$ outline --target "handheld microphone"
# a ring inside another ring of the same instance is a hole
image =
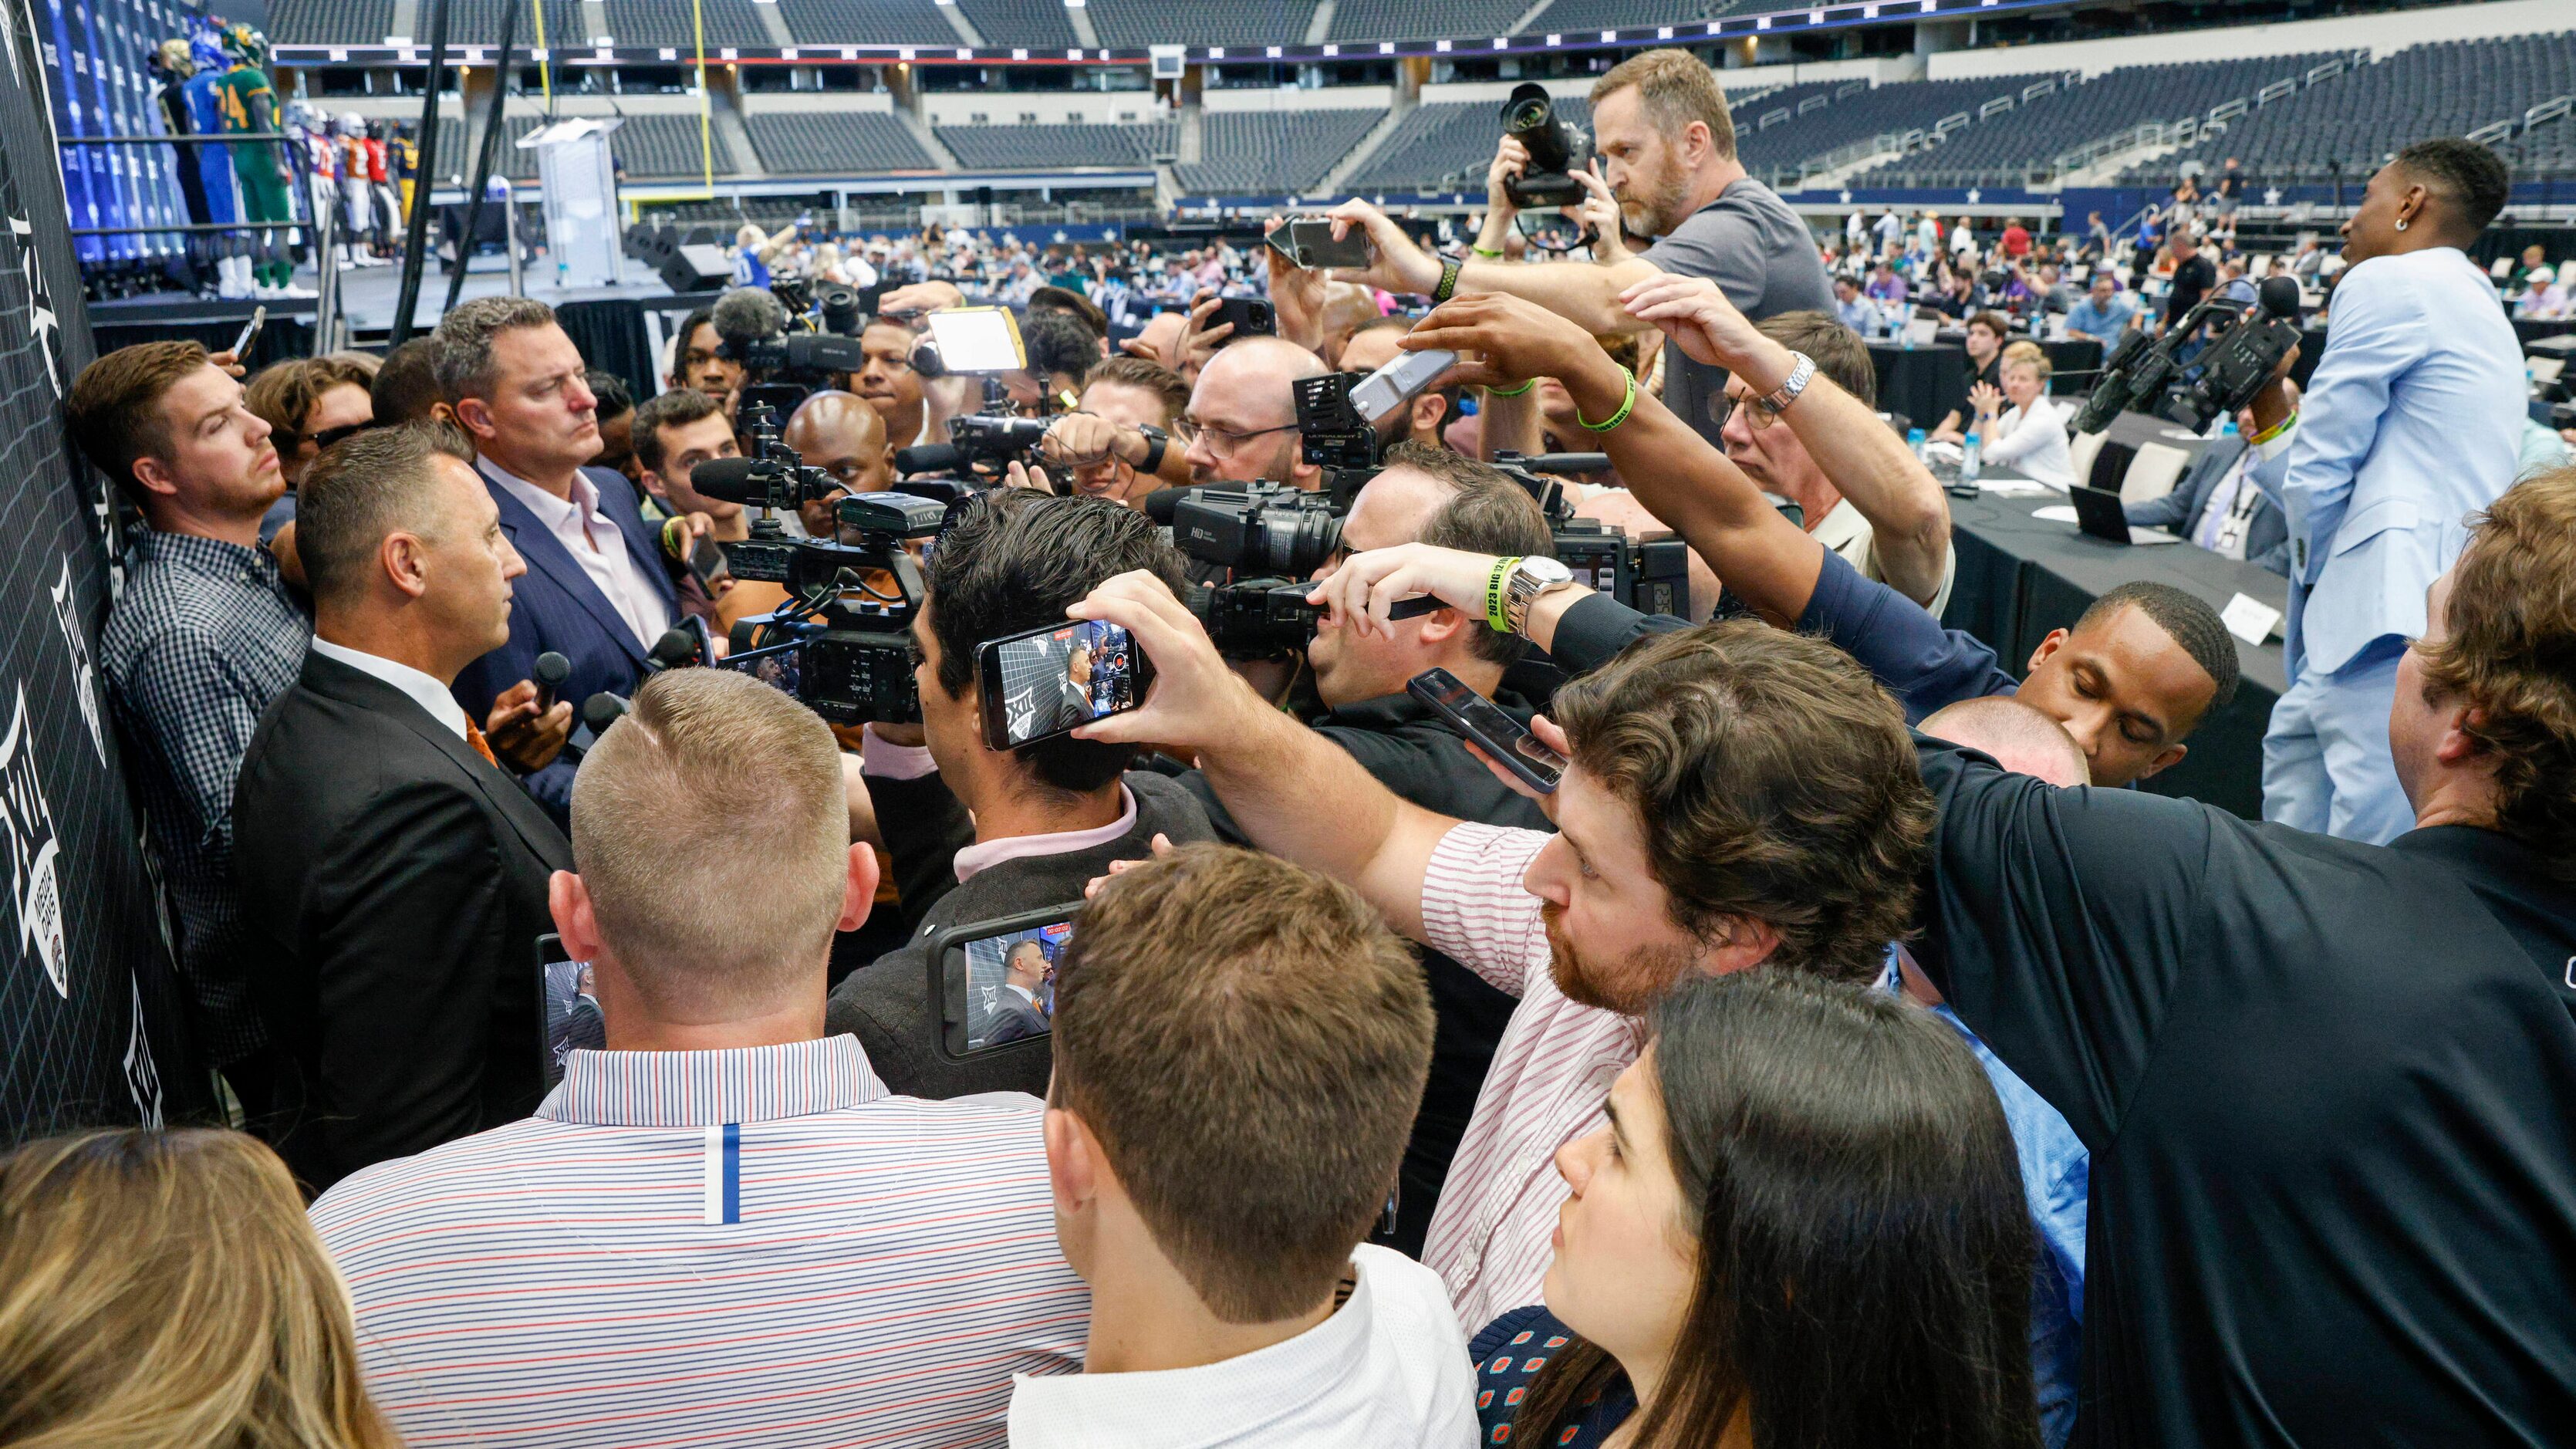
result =
[[[767,288],[745,287],[726,292],[715,304],[709,317],[720,338],[720,354],[732,361],[746,361],[752,346],[785,331],[789,317],[783,304]]]
[[[532,677],[537,687],[537,705],[541,715],[551,710],[556,700],[556,692],[568,678],[570,671],[570,662],[562,653],[547,651],[540,654],[533,663]]]
[[[658,672],[674,668],[693,666],[700,663],[696,640],[687,632],[676,628],[667,631],[657,640],[648,655],[648,672]]]
[[[609,692],[603,691],[594,694],[584,701],[581,710],[583,724],[594,738],[604,734],[613,723],[629,711],[628,700]]]
[[[2301,293],[2296,279],[2289,277],[2268,277],[2261,282],[2258,289],[2259,305],[2264,313],[2277,318],[2292,319],[2297,316],[2301,303]]]

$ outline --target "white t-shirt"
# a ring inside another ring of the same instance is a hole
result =
[[[1477,1438],[1474,1371],[1445,1284],[1434,1271],[1389,1249],[1363,1244],[1352,1253],[1357,1282],[1347,1302],[1313,1329],[1253,1353],[1191,1369],[1103,1374],[1016,1376],[1007,1425],[1012,1449],[1199,1449],[1259,1445],[1367,1446],[1371,1449],[1468,1449]]]
[[[2004,410],[1996,419],[1993,436],[1981,440],[1981,464],[2004,465],[2034,481],[2059,489],[2068,489],[2073,483],[2071,456],[2065,414],[2046,397],[2035,400],[2028,412],[2018,406]]]

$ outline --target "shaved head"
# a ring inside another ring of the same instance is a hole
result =
[[[1922,733],[1989,754],[2008,771],[2033,777],[2057,787],[2090,784],[2090,770],[2084,751],[2057,720],[2008,696],[1989,696],[1956,702],[1926,717],[1918,727]]]
[[[886,489],[891,482],[883,417],[869,401],[847,392],[826,390],[814,393],[797,408],[784,429],[783,440],[801,455],[806,463],[832,474],[841,486],[854,493]]]

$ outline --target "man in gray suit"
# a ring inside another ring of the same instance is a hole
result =
[[[1023,939],[1012,946],[1006,960],[1006,976],[984,1041],[988,1045],[999,1045],[1048,1033],[1052,1026],[1038,1002],[1037,993],[1044,986],[1052,968],[1040,943],[1033,939]]]

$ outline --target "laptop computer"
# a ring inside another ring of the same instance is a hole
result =
[[[2176,544],[2184,541],[2181,536],[2161,529],[2131,525],[2127,522],[2120,492],[2077,484],[2069,490],[2080,530],[2088,535],[2122,545]]]

